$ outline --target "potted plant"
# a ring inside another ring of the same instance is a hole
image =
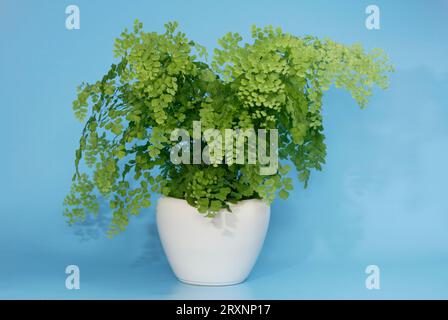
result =
[[[99,214],[99,198],[107,199],[113,213],[108,234],[112,236],[124,230],[130,218],[149,206],[152,191],[162,195],[157,204],[157,223],[162,243],[173,271],[184,282],[210,285],[239,283],[246,278],[253,266],[263,243],[269,221],[271,203],[277,195],[285,200],[293,186],[293,180],[286,176],[292,164],[306,188],[312,169],[321,170],[326,154],[321,112],[323,92],[333,84],[348,90],[361,107],[365,106],[375,84],[384,89],[387,84],[387,73],[392,69],[381,49],[366,53],[359,45],[347,46],[309,36],[299,37],[269,27],[252,29],[252,42],[242,44],[240,34],[230,32],[218,41],[219,45],[209,63],[205,48],[187,39],[184,33],[176,31],[177,23],[168,23],[163,34],[143,32],[141,23],[136,21],[132,31],[125,30],[115,42],[115,56],[118,62],[96,83],[83,83],[78,89],[78,97],[72,104],[77,119],[85,122],[75,160],[76,167],[71,190],[64,201],[66,218],[70,224],[84,220],[87,214]]]

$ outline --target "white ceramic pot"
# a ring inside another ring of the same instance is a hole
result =
[[[258,199],[244,200],[234,205],[230,205],[232,212],[222,210],[213,218],[207,218],[184,200],[168,197],[162,197],[158,200],[157,209],[157,225],[162,245],[172,269],[180,281],[191,284],[202,285],[228,285],[240,283],[246,279],[255,263],[263,244],[269,223],[270,213],[270,206]]]

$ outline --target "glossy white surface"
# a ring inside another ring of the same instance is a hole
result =
[[[167,197],[161,197],[157,205],[157,225],[161,241],[169,262],[174,272],[180,281],[191,284],[204,285],[229,285],[239,283],[245,280],[254,266],[264,241],[270,218],[270,207],[263,201],[254,199],[242,201],[235,205],[231,205],[231,213],[225,210],[220,211],[214,218],[207,218],[184,200]]]

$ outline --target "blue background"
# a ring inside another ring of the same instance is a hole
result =
[[[448,112],[446,100],[448,89],[447,29],[448,1],[372,1],[381,8],[381,30],[367,30],[364,25],[366,7],[371,1],[121,1],[4,1],[0,1],[0,109],[0,298],[156,298],[160,299],[205,298],[363,298],[448,298],[448,169]],[[263,251],[249,279],[243,284],[229,287],[207,288],[180,284],[173,276],[161,248],[154,222],[154,206],[132,220],[127,232],[111,240],[104,237],[107,220],[87,221],[84,227],[69,228],[61,214],[63,199],[69,189],[75,151],[82,126],[72,116],[71,105],[78,83],[98,80],[113,61],[113,41],[125,27],[131,27],[135,18],[139,18],[147,31],[162,31],[164,22],[176,20],[189,37],[211,49],[216,46],[216,40],[230,30],[248,35],[251,24],[280,26],[292,34],[326,36],[346,44],[360,42],[368,49],[380,46],[388,53],[397,70],[392,76],[390,89],[384,92],[376,91],[368,109],[360,111],[348,93],[331,89],[325,96],[325,122],[328,147],[328,160],[323,172],[313,174],[309,188],[305,190],[296,182],[296,189],[287,201],[277,200],[272,206],[272,220]],[[70,31],[65,28],[65,7],[70,4],[79,5],[81,12],[81,29]],[[364,283],[366,265],[377,264],[381,271],[381,290],[367,290]],[[75,264],[81,268],[81,290],[65,289],[65,266]]]

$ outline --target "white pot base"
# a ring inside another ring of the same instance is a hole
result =
[[[216,286],[227,286],[236,285],[244,282],[246,280],[244,279],[239,281],[229,282],[225,282],[221,283],[217,282],[201,282],[185,280],[180,278],[178,278],[179,281],[183,283],[188,285],[205,286],[211,286],[209,287]]]

